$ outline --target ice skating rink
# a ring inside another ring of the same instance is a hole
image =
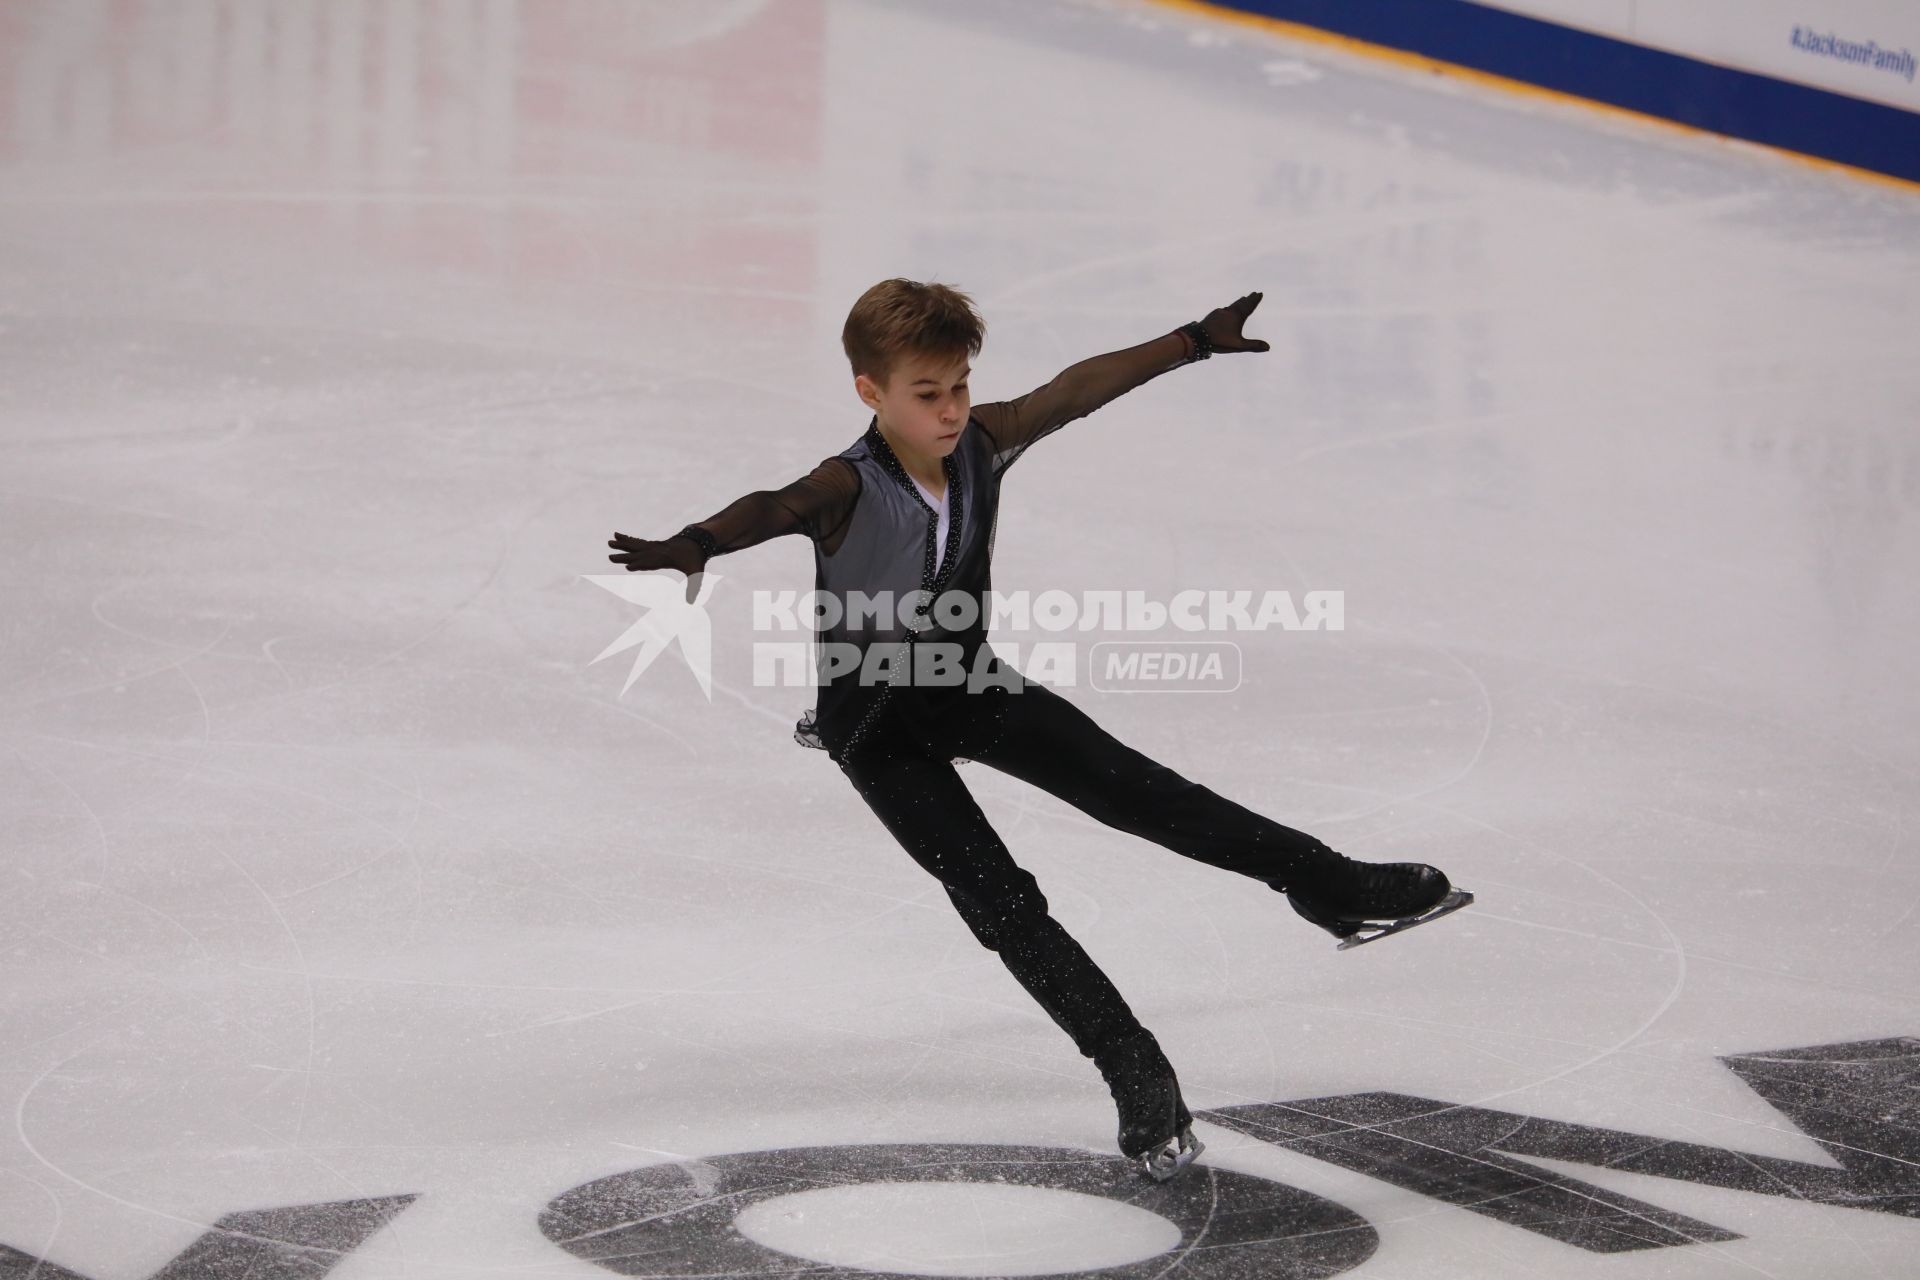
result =
[[[0,15],[0,1277],[442,1279],[805,1274],[1672,1278],[1913,1276],[1920,1265],[1920,659],[1920,194],[1699,135],[1427,74],[1154,4],[515,0],[17,0]],[[1145,341],[1253,289],[1270,351],[1179,368],[1043,442],[1006,479],[994,582],[1001,591],[1343,591],[1344,630],[1242,632],[1239,688],[1175,697],[1061,688],[1114,734],[1212,788],[1363,859],[1434,861],[1480,898],[1451,920],[1345,954],[1261,886],[1179,858],[974,764],[962,773],[1064,921],[1169,1047],[1208,1153],[1164,1189],[1119,1168],[1105,1087],[792,723],[813,691],[755,683],[751,593],[813,586],[809,544],[784,538],[714,563],[711,700],[675,650],[622,691],[632,655],[591,663],[641,612],[595,584],[613,530],[658,538],[846,448],[868,424],[838,346],[853,299],[892,274],[969,289],[989,323],[974,400],[1014,398],[1079,358]]]

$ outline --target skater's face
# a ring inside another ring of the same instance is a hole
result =
[[[902,444],[922,460],[937,461],[953,451],[970,414],[969,365],[964,353],[958,356],[907,356],[897,364],[885,388],[863,373],[856,377],[856,389],[862,400],[873,409],[890,441],[897,448]]]

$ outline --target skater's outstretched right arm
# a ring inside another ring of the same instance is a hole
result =
[[[861,490],[858,472],[846,459],[835,456],[823,460],[812,472],[779,489],[754,491],[736,500],[717,513],[663,540],[645,540],[617,532],[607,544],[615,550],[608,558],[632,571],[670,568],[687,576],[686,598],[690,604],[698,594],[700,575],[712,557],[752,546],[777,536],[802,532],[834,551]]]

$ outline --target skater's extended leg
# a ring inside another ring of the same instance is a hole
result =
[[[999,719],[987,740],[968,744],[967,755],[1051,793],[1107,825],[1153,841],[1186,856],[1284,888],[1330,864],[1337,856],[1318,839],[1269,819],[1194,782],[1114,738],[1078,708],[1043,685],[1029,682],[1020,692],[999,696]]]
[[[1371,864],[1348,859],[1313,837],[1273,821],[1186,778],[1114,738],[1078,708],[1040,684],[1025,682],[1021,691],[998,696],[995,703],[982,703],[964,746],[965,754],[1046,790],[1106,824],[1153,841],[1188,857],[1260,880],[1287,893],[1297,912],[1344,940],[1361,933],[1363,921],[1419,922],[1471,901],[1471,895],[1453,890],[1444,873],[1418,863]]]
[[[1047,901],[1031,874],[1017,865],[950,762],[912,751],[868,752],[845,769],[857,791],[913,859],[941,882],[958,912],[981,944],[996,952],[1010,972],[1087,1057],[1095,1057],[1107,1043],[1140,1033],[1141,1027],[1120,993],[1080,946],[1049,913]]]

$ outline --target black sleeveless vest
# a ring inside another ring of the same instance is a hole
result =
[[[875,418],[861,438],[839,455],[858,469],[862,486],[840,548],[829,556],[815,539],[816,591],[837,598],[843,608],[838,622],[815,627],[818,641],[856,646],[864,658],[874,646],[887,646],[894,661],[896,683],[862,683],[863,666],[829,677],[823,650],[817,669],[817,706],[796,725],[797,741],[824,750],[838,763],[854,748],[894,734],[923,717],[952,713],[954,699],[968,697],[966,684],[930,686],[897,682],[912,671],[914,644],[958,644],[968,671],[992,655],[983,652],[989,626],[990,569],[1000,481],[990,439],[971,418],[943,463],[948,487],[949,526],[944,556],[937,573],[934,566],[938,515],[925,501],[881,433]],[[954,631],[943,628],[930,612],[912,629],[902,623],[896,610],[856,617],[846,607],[852,592],[888,592],[893,603],[916,597],[927,610],[943,592],[967,592],[979,604],[974,624]]]

